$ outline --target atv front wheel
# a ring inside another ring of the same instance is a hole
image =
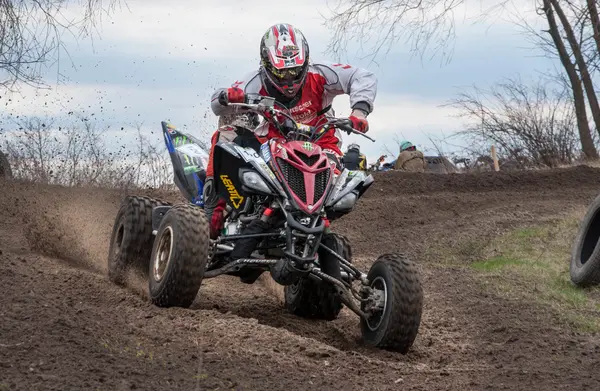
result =
[[[599,244],[600,240],[600,196],[597,196],[589,207],[581,223],[573,245],[570,266],[570,276],[573,283],[580,286],[591,286],[600,283],[600,248]]]
[[[153,245],[149,273],[149,290],[152,303],[160,307],[189,307],[193,302],[200,288],[208,259],[209,245],[209,225],[204,211],[198,207],[190,204],[179,204],[168,210],[161,222]]]
[[[361,318],[361,326],[363,337],[367,345],[397,351],[406,354],[416,338],[420,324],[423,302],[423,292],[418,271],[415,264],[399,254],[385,254],[378,258],[369,271],[367,278],[374,293],[378,295],[378,299],[376,303],[372,301],[362,302],[361,308],[368,316],[367,320]]]
[[[300,317],[316,319],[333,320],[337,318],[342,308],[342,303],[336,289],[330,283],[316,281],[309,278],[302,278],[294,284],[290,285],[284,287],[285,301],[285,306],[288,311]],[[337,234],[331,234],[334,244],[331,249],[340,255],[351,263],[351,248],[349,242],[344,236]],[[320,250],[319,255],[328,256],[332,256]]]
[[[124,286],[127,274],[132,267],[144,275],[147,271],[152,247],[152,211],[155,206],[171,205],[165,201],[139,196],[128,196],[122,203],[115,219],[111,237],[108,258],[108,276],[113,283]]]

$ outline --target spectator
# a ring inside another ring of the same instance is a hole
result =
[[[397,159],[395,164],[394,169],[398,170],[414,172],[424,172],[426,167],[424,156],[422,152],[417,150],[415,146],[411,142],[407,141],[403,141],[400,145],[400,154]]]
[[[366,158],[364,154],[360,153],[360,145],[353,143],[355,144],[350,144],[346,153],[343,158],[344,167],[350,170],[366,170]]]

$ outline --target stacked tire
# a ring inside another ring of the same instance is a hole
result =
[[[600,281],[600,195],[595,198],[589,207],[581,223],[573,245],[570,266],[570,273],[571,281],[576,285],[584,287],[588,286],[597,285]]]

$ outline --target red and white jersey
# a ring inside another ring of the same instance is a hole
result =
[[[334,98],[339,95],[348,94],[350,98],[350,106],[360,108],[368,113],[372,113],[377,91],[377,78],[373,73],[362,68],[358,68],[345,64],[329,62],[320,62],[318,63],[310,64],[305,84],[301,93],[301,97],[294,106],[289,108],[292,116],[297,122],[313,126],[324,116],[333,115],[332,109],[320,115],[317,114],[331,105]],[[239,87],[247,94],[259,94],[263,96],[269,96],[262,84],[261,78],[258,70],[248,74],[244,78],[233,83],[231,87]],[[233,107],[222,106],[218,101],[218,96],[223,89],[219,89],[214,92],[211,102],[211,108],[216,116],[233,114]],[[266,125],[256,129],[255,134],[260,137],[277,137],[277,130],[272,127],[268,129]],[[337,139],[341,140],[340,133],[336,132]]]

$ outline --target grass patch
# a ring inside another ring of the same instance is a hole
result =
[[[490,259],[483,261],[475,262],[471,264],[472,267],[479,270],[488,271],[500,269],[506,266],[517,265],[522,265],[527,264],[522,260],[509,258],[502,256],[497,256]]]
[[[540,304],[550,308],[557,314],[559,322],[565,323],[579,331],[590,332],[600,332],[600,288],[578,288],[570,282],[569,267],[571,247],[578,228],[579,216],[511,231],[479,246],[473,243],[472,239],[456,246],[446,254],[446,258],[451,260],[452,264],[472,269],[477,273],[484,288],[509,299]],[[466,257],[465,250],[476,250]]]

